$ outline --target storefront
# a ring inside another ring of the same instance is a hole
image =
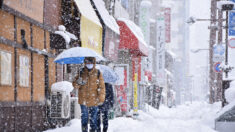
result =
[[[79,10],[81,15],[80,22],[80,31],[81,47],[86,47],[92,49],[101,55],[102,55],[102,26],[89,0],[74,0],[78,9]]]
[[[90,1],[88,0],[62,0],[62,7],[61,11],[62,11],[61,15],[63,23],[67,31],[71,33],[77,37],[79,39],[70,42],[68,47],[84,47],[89,48],[95,51],[99,54],[101,55],[103,54],[102,49],[102,26],[97,15],[92,6]],[[64,80],[68,81],[72,81],[72,80],[76,74],[79,68],[81,68],[80,66],[71,64],[66,65],[62,65],[58,64],[57,67],[59,67],[59,72],[62,76],[60,79],[60,81]],[[60,46],[56,47],[57,49],[61,51],[66,48],[65,43],[64,43]],[[55,39],[58,40],[58,38]]]
[[[125,94],[128,94],[127,99],[127,106],[129,106],[129,108],[127,108],[127,113],[130,109],[134,109],[136,113],[138,109],[138,99],[140,94],[138,91],[141,79],[141,65],[142,67],[141,61],[141,57],[144,56],[148,56],[148,47],[143,39],[143,35],[140,28],[131,21],[126,19],[118,19],[117,23],[118,23],[120,29],[120,33],[119,54],[121,59],[120,61],[121,63],[127,63],[128,67],[129,66],[130,66],[130,70],[128,71],[130,80],[128,80],[129,84],[126,85],[128,86],[124,88]],[[131,62],[129,63],[126,62]]]
[[[9,0],[4,0],[1,8],[0,9],[0,55],[1,73],[0,78],[1,82],[0,89],[0,130],[7,131],[41,131],[45,129],[46,113],[46,101],[49,93],[50,85],[56,81],[56,67],[53,62],[54,58],[53,59],[55,51],[50,49],[50,33],[52,33],[54,29],[44,13],[47,14],[52,5],[48,4],[48,1],[40,0],[33,0],[29,1],[25,0],[21,1]],[[59,13],[53,11],[53,15]],[[54,3],[55,4],[59,4],[59,1]]]
[[[105,7],[105,2],[104,4],[103,0],[92,0],[93,6],[94,7],[97,14],[100,20],[103,27],[103,49],[104,57],[108,59],[108,61],[116,62],[118,59],[118,50],[116,50],[119,46],[120,33],[118,24],[117,24],[115,19],[110,15]]]

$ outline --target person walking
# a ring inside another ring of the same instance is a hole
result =
[[[104,104],[103,103],[105,99],[105,86],[103,77],[101,72],[95,68],[96,61],[95,58],[91,57],[86,57],[84,60],[85,66],[75,77],[72,84],[73,84],[74,88],[78,89],[78,96],[79,102],[81,109],[81,118],[82,132],[87,132],[88,130],[88,119],[90,119],[90,132],[96,132],[97,128],[97,119],[98,105]]]
[[[101,119],[100,119],[102,115],[103,127],[103,132],[107,132],[108,128],[108,122],[109,116],[108,118],[109,110],[109,109],[113,107],[114,101],[113,88],[111,84],[107,83],[105,83],[106,94],[105,95],[105,100],[103,104],[98,106],[98,110],[97,125],[97,132],[101,132]]]

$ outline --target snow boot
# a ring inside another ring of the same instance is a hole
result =
[[[82,126],[82,132],[88,132],[88,126]]]

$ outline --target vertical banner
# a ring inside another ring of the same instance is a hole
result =
[[[229,11],[229,19],[228,28],[229,32],[228,30],[229,33],[229,36],[235,36],[235,12],[231,11],[230,13]]]
[[[164,18],[163,16],[159,16],[157,19],[157,35],[156,39],[157,37],[156,43],[157,41],[157,46],[155,47],[157,47],[156,51],[157,57],[156,64],[157,62],[156,67],[157,65],[156,72],[157,82],[159,86],[164,87],[166,78],[165,75],[165,23]]]
[[[139,11],[139,25],[141,29],[144,36],[144,39],[148,46],[149,44],[150,46],[150,16],[151,12],[150,11],[152,4],[150,1],[144,0],[142,2],[141,0]],[[141,82],[143,83],[145,82],[144,75],[145,71],[152,71],[152,50],[149,50],[149,56],[147,57],[142,57],[141,70],[141,76],[138,77],[141,78]]]
[[[171,41],[171,8],[165,8],[164,10],[165,24],[165,41],[166,43],[170,43]]]
[[[137,113],[138,111],[138,93],[137,95],[138,91],[138,87],[137,85],[138,79],[138,75],[139,74],[135,73],[134,87],[134,113]]]
[[[140,4],[139,19],[139,25],[143,33],[144,37],[144,39],[149,46],[150,40],[150,10],[152,3],[149,1],[144,0],[144,2],[143,0]]]
[[[122,112],[126,112],[127,110],[127,97],[126,93],[127,83],[127,71],[123,65],[123,67],[119,66],[121,67],[115,67],[114,69],[117,74],[118,74],[119,78],[119,79],[115,85],[116,85],[117,94],[117,98]]]

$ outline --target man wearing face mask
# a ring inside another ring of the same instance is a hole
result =
[[[81,107],[81,116],[82,132],[87,132],[88,130],[88,119],[90,119],[90,132],[95,132],[97,128],[97,118],[98,106],[102,104],[104,104],[103,103],[105,99],[105,87],[104,80],[102,74],[99,70],[95,68],[95,62],[96,64],[95,58],[91,57],[86,57],[84,60],[85,66],[78,74],[73,81],[73,86],[78,89],[78,95],[79,103]],[[90,116],[89,118],[87,117]]]

